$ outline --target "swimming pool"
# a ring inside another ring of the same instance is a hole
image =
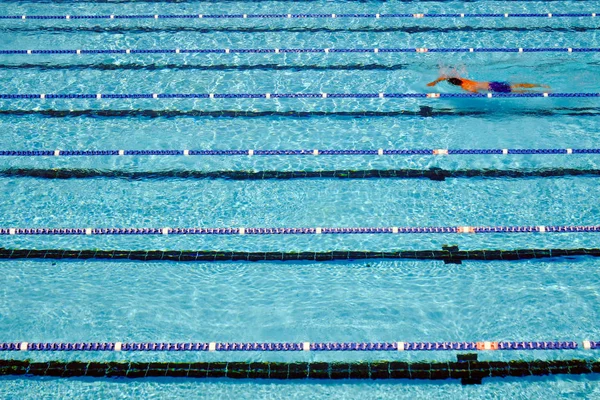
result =
[[[360,396],[395,397],[524,396],[533,391],[554,397],[571,394],[594,397],[597,375],[560,375],[538,378],[485,378],[483,385],[462,386],[456,381],[365,381],[188,379],[172,378],[175,363],[282,363],[309,363],[408,362],[415,372],[419,362],[455,362],[457,355],[476,352],[480,361],[597,360],[596,349],[584,349],[584,341],[599,341],[597,254],[598,178],[597,97],[551,97],[561,93],[600,93],[597,2],[474,1],[462,2],[226,1],[138,2],[98,1],[56,2],[11,0],[0,5],[0,14],[18,17],[0,20],[0,122],[1,248],[0,342],[17,348],[1,352],[4,360],[58,361],[60,369],[75,361],[151,363],[171,369],[166,379],[3,377],[0,392],[6,398],[129,396],[193,396],[261,397]],[[548,97],[490,98],[420,98],[414,94],[459,92],[445,83],[428,89],[440,67],[457,69],[477,80],[547,83],[552,88]],[[448,351],[413,351],[412,342],[541,342],[576,343],[576,349],[490,351],[471,347]],[[122,351],[36,351],[33,343],[90,343],[123,347]],[[207,351],[129,351],[127,343],[205,343]],[[294,343],[294,351],[216,351],[216,343]],[[319,351],[318,343],[388,343],[387,351]],[[421,13],[459,15],[453,17],[401,16]],[[82,15],[105,16],[100,19],[77,19]],[[584,13],[588,16],[563,16],[559,13]],[[70,151],[107,151],[76,155]],[[570,249],[586,249],[561,258]],[[185,14],[199,18],[165,18]],[[64,16],[43,20],[34,16]]]

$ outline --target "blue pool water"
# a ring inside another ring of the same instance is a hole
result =
[[[550,261],[472,262],[448,266],[439,261],[362,261],[319,263],[196,263],[36,260],[0,261],[0,342],[155,341],[251,342],[561,340],[599,340],[600,282],[594,257]],[[598,148],[598,99],[522,99],[390,99],[0,100],[0,150],[187,149],[263,149]],[[4,176],[0,176],[0,228],[127,227],[317,227],[556,225],[597,225],[600,193],[596,177],[458,178],[441,182],[411,179],[309,179],[244,181],[149,177],[135,180],[112,178],[52,179]],[[229,54],[0,55],[0,93],[397,93],[456,92],[449,84],[426,88],[442,68],[455,67],[472,79],[545,83],[555,92],[600,92],[599,53]],[[598,18],[354,19],[47,20],[0,20],[0,50],[67,49],[498,47],[599,47]],[[281,397],[412,398],[597,396],[597,376],[516,380],[490,379],[477,388],[450,383],[398,382],[296,383],[170,380],[0,379],[0,398],[79,397]],[[1,236],[0,247],[42,249],[301,251],[360,250],[428,250],[455,243],[461,249],[598,248],[598,233],[486,234],[227,236]],[[487,170],[600,169],[598,155],[533,155],[192,157],[166,156],[1,158],[0,168],[77,169],[107,171],[266,171],[430,168]],[[0,15],[247,13],[547,13],[600,11],[599,1],[349,2],[345,1],[107,2],[10,1],[0,3]],[[24,353],[9,357],[66,360],[248,361],[451,360],[456,353],[201,353]],[[569,352],[479,352],[480,359],[596,358],[594,351],[577,350]]]

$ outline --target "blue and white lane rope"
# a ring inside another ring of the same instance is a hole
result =
[[[0,156],[19,157],[45,157],[50,156],[54,157],[83,156],[313,156],[326,155],[331,156],[346,155],[402,155],[406,156],[415,155],[562,155],[585,154],[600,154],[600,148],[558,148],[536,149],[412,149],[381,149],[284,149],[280,150],[276,149],[269,150],[265,149],[217,150],[84,150],[0,150]]]
[[[49,49],[45,50],[39,49],[24,49],[0,50],[0,55],[63,55],[74,54],[78,55],[109,54],[239,54],[260,53],[264,54],[313,53],[321,53],[325,54],[336,53],[372,53],[376,54],[391,53],[529,53],[552,52],[575,53],[591,53],[600,52],[600,48],[588,47],[546,47],[538,48],[516,47],[492,47],[432,48],[419,47],[421,48],[236,48],[190,49],[177,48],[173,49]]]
[[[344,234],[440,234],[471,233],[475,234],[514,233],[595,233],[600,232],[600,225],[577,226],[567,225],[549,226],[538,225],[534,226],[457,226],[435,227],[324,227],[302,228],[251,228],[247,227],[225,228],[173,228],[169,227],[157,228],[27,228],[0,228],[0,235],[21,236],[30,236],[41,235],[45,236],[68,235],[184,235],[299,235]]]
[[[596,17],[598,13],[590,12],[580,12],[576,13],[343,13],[339,14],[333,13],[289,13],[267,14],[184,14],[120,14],[82,15],[0,15],[0,19],[17,20],[84,20],[117,19],[219,19],[325,19],[348,18],[413,18],[417,19],[424,18],[574,18]]]
[[[23,99],[124,99],[287,99],[324,98],[334,99],[338,98],[367,99],[428,98],[545,98],[551,97],[556,98],[591,98],[600,97],[600,93],[594,92],[553,93],[549,92],[523,93],[384,93],[379,93],[125,93],[121,94],[109,93],[83,94],[47,94],[43,93],[29,94],[0,94],[0,99],[10,100]]]
[[[184,351],[207,352],[256,351],[274,352],[289,351],[293,352],[326,351],[461,351],[465,350],[482,351],[507,350],[573,350],[582,348],[586,350],[600,349],[600,341],[583,341],[580,348],[578,341],[483,341],[481,342],[262,342],[189,342],[185,343],[151,342],[71,342],[64,343],[49,342],[8,342],[0,343],[0,351],[127,351],[131,352],[146,351]]]

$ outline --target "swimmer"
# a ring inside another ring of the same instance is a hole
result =
[[[492,81],[488,82],[484,81],[482,82],[465,79],[465,78],[442,75],[434,81],[427,84],[427,86],[433,86],[442,81],[446,81],[452,85],[459,86],[464,90],[474,93],[479,93],[479,91],[487,91],[497,93],[524,93],[531,92],[526,89],[540,88],[549,88],[549,86],[536,84],[524,83],[512,83]]]

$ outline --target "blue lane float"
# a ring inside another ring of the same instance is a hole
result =
[[[473,98],[593,98],[600,97],[600,92],[555,92],[513,93],[385,93],[327,93],[320,93],[123,93],[119,94],[111,93],[98,93],[94,94],[86,93],[54,93],[14,94],[0,93],[0,99],[6,100],[39,99],[44,100],[48,99],[93,100],[130,99],[259,99],[388,99],[411,99],[420,98],[424,99]]]
[[[257,228],[247,227],[225,228],[174,228],[170,227],[156,228],[140,228],[136,227],[124,228],[25,228],[0,228],[0,235],[34,236],[39,235],[52,236],[65,235],[211,235],[311,235],[332,234],[336,235],[357,234],[475,234],[516,233],[593,233],[600,232],[600,225],[536,225],[534,226],[456,226],[434,227],[321,227],[299,228]]]
[[[600,52],[600,48],[586,47],[550,47],[538,48],[516,47],[500,47],[478,48],[474,47],[458,48],[427,48],[421,47],[419,48],[244,48],[232,49],[228,48],[212,49],[89,49],[26,49],[0,50],[0,54],[7,55],[80,55],[133,54],[249,54],[253,53],[272,54],[301,53],[321,53],[325,54],[336,53],[433,53],[536,53],[544,52],[581,53],[593,53]]]
[[[348,18],[367,18],[371,19],[390,18],[488,18],[595,18],[597,14],[593,12],[580,12],[578,13],[339,13],[294,13],[260,14],[245,13],[231,14],[110,14],[86,15],[0,15],[0,19],[11,20],[91,20],[152,19],[156,20],[161,19],[235,19],[325,19]]]
[[[104,150],[0,150],[0,156],[15,157],[64,157],[87,156],[91,157],[102,156],[321,156],[356,156],[360,155],[383,156],[443,155],[551,155],[600,154],[600,148],[549,148],[547,149],[269,149],[211,150],[207,149],[197,150],[178,149],[152,150],[118,150],[114,149]]]
[[[462,351],[466,350],[479,351],[510,350],[572,350],[580,348],[578,342],[574,341],[489,341],[455,342],[399,342],[248,342],[191,342],[183,343],[161,342],[68,342],[64,343],[50,342],[8,342],[0,343],[0,351],[127,351],[131,352],[146,351],[185,351],[208,352],[263,351],[267,352],[298,351]],[[598,349],[599,342],[585,341],[581,344],[583,349]]]

